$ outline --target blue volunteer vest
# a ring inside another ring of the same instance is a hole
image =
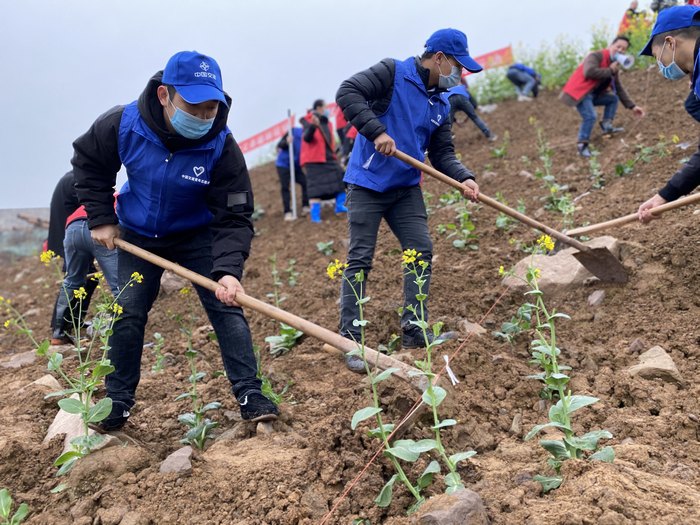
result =
[[[470,95],[463,84],[460,84],[456,86],[448,89],[448,99],[453,95],[461,95],[470,98]]]
[[[231,132],[226,128],[209,142],[171,154],[141,117],[135,101],[125,107],[120,124],[118,145],[121,162],[126,168],[128,180],[122,187],[118,195],[116,211],[120,224],[140,234],[151,237],[158,237],[207,225],[213,217],[206,204],[205,193],[210,183],[211,174],[222,153],[226,135]]]
[[[397,148],[412,157],[424,162],[426,152],[432,133],[448,118],[450,106],[445,93],[429,95],[416,69],[415,59],[412,57],[402,62],[395,60],[396,68],[392,98],[388,108],[384,114],[378,116],[379,120],[387,127],[386,133],[394,139]],[[380,192],[417,185],[422,180],[420,171],[393,157],[386,157],[376,151],[373,142],[358,134],[345,176],[345,182]]]
[[[301,128],[296,127],[292,128],[295,165],[296,169],[301,169],[300,162],[300,154],[303,129]],[[276,161],[276,166],[290,169],[290,159],[289,150],[279,149]]]

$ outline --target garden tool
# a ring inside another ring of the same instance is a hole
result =
[[[572,247],[576,248],[579,252],[572,254],[590,273],[604,281],[619,282],[626,282],[628,278],[626,271],[619,260],[606,248],[592,248],[568,236],[545,225],[518,212],[485,195],[481,192],[478,199],[485,204],[499,211]],[[424,172],[462,192],[469,189],[466,185],[451,178],[432,167],[409,156],[401,151],[397,150],[394,156],[409,165]]]
[[[620,226],[638,221],[638,214],[634,213],[623,217],[597,224],[566,231],[565,233],[570,236],[580,236]],[[666,211],[672,210],[684,206],[700,202],[700,194],[694,194],[657,207],[650,210],[650,213],[655,216],[659,216]]]
[[[356,343],[320,326],[240,292],[236,294],[235,300],[244,307],[249,308],[277,320],[318,339],[341,351],[345,354],[359,348]],[[207,289],[214,291],[223,286],[214,281],[125,241],[117,238],[113,240],[116,247],[139,257]],[[394,369],[393,375],[407,382],[416,390],[422,393],[427,389],[427,380],[423,375],[410,375],[411,373],[420,374],[421,371],[398,360],[365,347],[365,357],[372,366],[376,366],[381,370]]]

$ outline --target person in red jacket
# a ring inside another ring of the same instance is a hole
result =
[[[343,181],[344,171],[338,162],[334,152],[335,148],[333,126],[329,119],[330,112],[324,100],[319,99],[314,102],[312,111],[300,119],[303,129],[300,162],[306,173],[311,220],[316,223],[321,223],[321,201],[334,198],[336,202],[335,213],[346,213],[345,200],[345,185]]]
[[[595,106],[606,106],[601,124],[603,138],[611,138],[614,133],[624,131],[624,128],[614,128],[612,123],[616,113],[618,102],[622,101],[623,105],[632,111],[637,118],[641,118],[645,115],[645,111],[634,103],[619,79],[619,64],[616,60],[617,54],[625,54],[629,46],[629,41],[626,37],[617,36],[608,48],[592,52],[575,71],[562,89],[559,99],[568,106],[576,108],[582,117],[582,122],[578,136],[578,154],[587,157],[592,156],[589,147],[590,136],[597,118]],[[611,87],[613,92],[607,92]]]

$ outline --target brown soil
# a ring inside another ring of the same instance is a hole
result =
[[[600,283],[546,301],[573,318],[558,324],[563,363],[573,366],[571,386],[574,393],[600,396],[601,402],[575,413],[574,430],[610,429],[617,458],[613,464],[570,461],[563,466],[564,484],[546,496],[530,476],[552,473],[537,439],[523,442],[523,433],[547,420],[546,410],[540,410],[538,383],[525,377],[537,371],[527,363],[528,336],[519,336],[515,345],[501,343],[489,335],[471,338],[451,366],[460,381],[450,415],[460,423],[442,433],[449,452],[475,449],[479,454],[459,466],[466,485],[480,494],[493,524],[513,525],[644,524],[700,524],[700,458],[697,360],[700,355],[700,299],[697,215],[686,209],[644,228],[634,225],[613,232],[623,243],[623,263],[631,274],[626,285]],[[146,350],[138,399],[127,429],[144,447],[98,451],[64,479],[57,479],[52,462],[60,452],[62,439],[42,444],[45,431],[58,410],[55,399],[44,400],[44,389],[17,390],[48,372],[43,357],[19,369],[0,368],[0,487],[9,488],[15,500],[30,505],[30,524],[99,523],[118,523],[127,510],[140,512],[143,523],[307,524],[319,522],[375,452],[379,442],[365,437],[366,424],[351,432],[351,414],[367,404],[361,378],[346,370],[340,357],[323,351],[319,342],[308,338],[290,353],[274,360],[265,350],[264,337],[275,334],[277,325],[261,314],[247,313],[255,341],[264,351],[264,370],[278,390],[290,379],[293,404],[284,403],[272,437],[256,436],[255,428],[240,427],[236,439],[223,440],[194,455],[191,476],[158,473],[159,462],[180,446],[184,431],[176,416],[187,410],[187,403],[171,401],[187,387],[183,337],[166,311],[185,312],[184,303],[175,292],[158,298],[147,327],[147,343],[156,330],[166,337],[166,350],[178,356],[176,365],[153,376],[153,356]],[[250,295],[263,299],[273,289],[268,259],[276,252],[281,271],[293,257],[299,272],[297,287],[282,286],[283,307],[329,329],[338,329],[338,282],[327,279],[324,270],[332,257],[345,258],[346,223],[325,209],[322,225],[283,222],[275,167],[270,165],[251,171],[257,203],[265,209],[243,283]],[[588,163],[574,155],[579,115],[556,101],[557,92],[545,92],[533,104],[506,101],[484,119],[498,136],[511,132],[506,159],[492,158],[492,147],[471,124],[456,129],[456,147],[488,196],[500,191],[511,204],[522,197],[531,215],[540,207],[541,183],[521,176],[523,155],[538,164],[531,115],[539,119],[554,150],[554,172],[560,184],[569,184],[577,196],[589,186]],[[695,143],[698,130],[682,108],[686,84],[666,82],[653,72],[624,73],[629,92],[649,113],[621,142],[596,140],[607,185],[580,200],[575,223],[602,221],[630,213],[666,181],[695,146],[683,151],[670,144],[670,155],[637,165],[636,174],[614,179],[610,167],[633,156],[636,144],[655,145],[660,134]],[[486,207],[475,213],[479,250],[461,252],[435,230],[438,224],[453,222],[454,208],[440,208],[430,218],[436,254],[430,304],[432,318],[454,329],[461,318],[478,322],[504,290],[496,270],[525,257],[508,239],[534,240],[535,234],[521,226],[507,234],[495,226],[496,213]],[[375,347],[399,330],[396,309],[402,303],[399,243],[383,225],[370,280],[368,345]],[[372,523],[407,524],[408,493],[396,484],[393,504],[382,510],[372,502],[392,473],[390,462],[380,458],[338,507],[329,523],[349,525],[355,517],[369,518]],[[38,315],[27,318],[35,331],[45,337],[56,289],[48,269],[32,259],[0,268],[0,295],[12,298],[22,312],[39,307]],[[221,423],[216,435],[235,426],[237,406],[224,377],[213,377],[222,366],[216,343],[208,340],[205,318],[195,339],[200,368],[208,373],[201,390],[205,400],[224,404],[213,418]],[[631,376],[623,370],[636,363],[639,352],[629,348],[640,337],[646,349],[659,344],[670,354],[688,384],[687,389]],[[397,421],[417,396],[398,379],[383,382],[382,398],[388,419]],[[483,322],[490,333],[512,316],[525,298],[509,292]],[[0,359],[32,349],[25,338],[5,332],[0,339]],[[590,308],[586,299],[595,288],[607,292],[603,306]],[[316,242],[334,240],[337,253],[330,257],[318,253]],[[422,421],[405,435],[416,440],[431,436]],[[429,179],[425,184],[435,203],[446,189]],[[632,114],[621,107],[616,124],[633,127]],[[407,471],[413,479],[428,465],[425,455]],[[523,415],[520,436],[509,432],[514,416]],[[437,495],[446,488],[440,474],[427,495]],[[546,211],[541,220],[558,227],[560,217]],[[440,353],[453,354],[461,342],[440,346]],[[70,488],[56,495],[48,491],[65,481]],[[413,350],[409,362],[423,355]]]

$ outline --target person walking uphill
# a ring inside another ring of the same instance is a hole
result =
[[[335,214],[348,212],[345,206],[346,195],[343,180],[343,170],[336,158],[335,153],[333,126],[329,119],[329,110],[325,102],[319,99],[314,102],[312,111],[299,120],[304,128],[300,159],[302,167],[306,170],[307,188],[312,222],[321,223],[321,200],[336,198]]]
[[[691,73],[692,96],[700,97],[700,16],[700,7],[685,5],[666,9],[659,13],[649,41],[639,55],[654,56],[664,77],[671,80],[679,80]],[[658,193],[641,205],[638,212],[640,221],[646,224],[655,218],[650,212],[653,208],[677,199],[692,192],[700,183],[700,149],[698,149],[689,160],[670,179]],[[686,107],[695,119],[691,109],[686,102]]]
[[[563,88],[558,98],[569,107],[576,107],[582,118],[581,124],[578,136],[578,154],[588,158],[592,155],[589,149],[590,136],[597,118],[595,106],[605,106],[603,118],[600,123],[603,138],[611,138],[614,133],[624,131],[624,128],[613,128],[613,120],[620,100],[626,108],[631,109],[637,119],[644,117],[645,111],[634,103],[619,79],[619,64],[616,60],[617,54],[624,54],[629,46],[629,40],[625,37],[617,36],[608,48],[590,53],[581,65],[576,69]],[[607,91],[612,87],[613,93]]]
[[[300,185],[302,190],[302,216],[307,215],[309,208],[309,200],[307,192],[306,178],[302,170],[300,163],[301,138],[303,132],[302,128],[293,127],[291,137],[288,131],[280,140],[277,146],[278,152],[276,162],[276,166],[281,186],[281,192],[283,204],[285,221],[293,221],[294,219],[290,206],[290,186],[291,178],[289,144],[292,143],[294,156],[295,172],[295,183]]]
[[[380,222],[384,219],[400,242],[403,250],[412,249],[419,253],[417,262],[426,263],[424,294],[428,294],[431,272],[432,246],[420,184],[421,172],[392,157],[397,149],[419,160],[424,160],[426,149],[433,167],[468,186],[464,196],[476,202],[479,190],[472,173],[457,160],[451,138],[450,111],[446,90],[459,84],[462,68],[476,73],[482,69],[469,55],[466,34],[454,29],[442,29],[428,38],[424,55],[403,60],[386,59],[343,82],[335,98],[347,118],[359,132],[345,177],[348,188],[347,204],[350,242],[346,273],[353,276],[363,270],[365,277],[371,270]],[[417,348],[425,345],[422,333],[411,321],[417,320],[406,306],[418,306],[418,288],[412,277],[404,277],[404,307],[401,320],[403,348]],[[359,319],[359,308],[349,284],[343,280],[341,287],[341,304],[340,321],[341,335],[359,340],[359,328],[353,325],[353,320]],[[364,372],[362,360],[354,356],[346,357],[347,367],[356,372]],[[444,339],[454,338],[454,331],[439,336]],[[364,283],[358,293],[365,294]]]
[[[89,130],[74,142],[73,164],[76,190],[81,204],[85,206],[92,238],[110,250],[115,248],[114,239],[119,238],[171,260],[192,271],[211,277],[222,286],[215,293],[194,285],[219,341],[224,368],[240,407],[243,419],[257,421],[276,419],[277,407],[261,394],[250,330],[241,308],[235,301],[236,292],[243,292],[240,281],[254,232],[251,220],[253,198],[249,176],[243,155],[226,124],[231,100],[224,92],[219,66],[214,59],[194,51],[176,53],[168,62],[164,70],[153,75],[137,102],[113,108],[98,118]],[[100,423],[103,430],[116,430],[124,425],[134,404],[140,373],[144,331],[150,309],[158,293],[162,269],[123,250],[118,250],[118,276],[123,312],[109,340],[109,358],[115,370],[106,377],[106,391],[113,402],[111,414]],[[126,169],[128,180],[120,190],[115,213],[112,189],[122,164]],[[143,275],[142,283],[123,288],[134,273]]]

